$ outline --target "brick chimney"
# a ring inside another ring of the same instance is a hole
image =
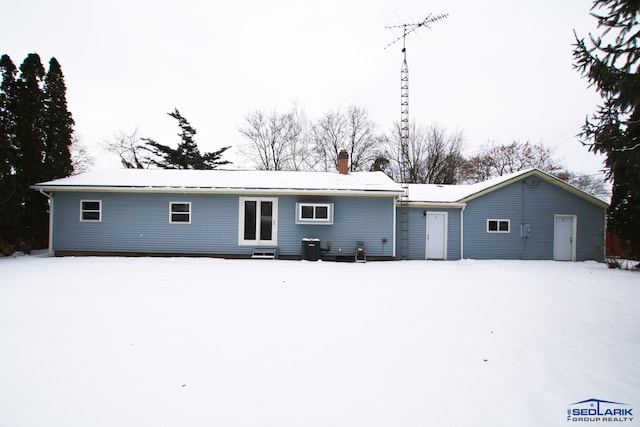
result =
[[[346,150],[342,149],[338,155],[338,172],[341,174],[348,174],[349,172],[348,168],[349,156]]]

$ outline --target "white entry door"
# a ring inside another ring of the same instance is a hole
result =
[[[446,252],[447,242],[446,238],[447,232],[447,212],[427,212],[426,219],[426,259],[446,259]]]
[[[273,246],[277,245],[277,226],[278,198],[264,198],[240,197],[239,226],[239,245],[269,246]]]
[[[554,238],[554,260],[563,261],[575,261],[576,245],[576,217],[573,215],[555,215]]]

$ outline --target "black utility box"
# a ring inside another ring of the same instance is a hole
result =
[[[356,245],[355,256],[355,262],[366,262],[366,253],[365,244],[366,243],[358,241]]]

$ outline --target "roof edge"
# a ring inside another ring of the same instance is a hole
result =
[[[268,194],[272,195],[279,194],[286,195],[303,194],[307,195],[348,196],[381,196],[396,197],[403,193],[403,190],[376,190],[354,189],[296,189],[274,188],[243,188],[189,187],[155,187],[115,186],[61,186],[36,184],[29,187],[35,190],[40,190],[48,192],[98,192],[123,193],[188,194]]]
[[[467,203],[451,202],[443,202],[413,201],[409,201],[407,204],[409,208],[442,208],[457,209],[461,209],[465,207]],[[404,202],[398,201],[396,206],[401,206]]]

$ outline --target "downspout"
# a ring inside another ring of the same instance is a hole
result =
[[[462,206],[461,213],[460,218],[461,216],[460,229],[460,259],[463,260],[464,258],[464,212],[466,207],[466,203],[465,202]]]
[[[607,262],[608,253],[607,252],[607,239],[608,235],[607,222],[607,212],[608,208],[603,209],[604,216],[604,237],[603,235],[604,241],[603,239],[604,247],[604,257],[603,262]]]
[[[53,256],[53,228],[54,206],[54,200],[51,194],[46,193],[43,189],[39,189],[40,193],[49,199],[49,231],[48,252],[47,256]]]
[[[396,232],[398,224],[397,223],[397,198],[394,198],[393,209],[393,219],[392,240],[392,256],[395,260],[396,256],[396,242],[397,232]]]

